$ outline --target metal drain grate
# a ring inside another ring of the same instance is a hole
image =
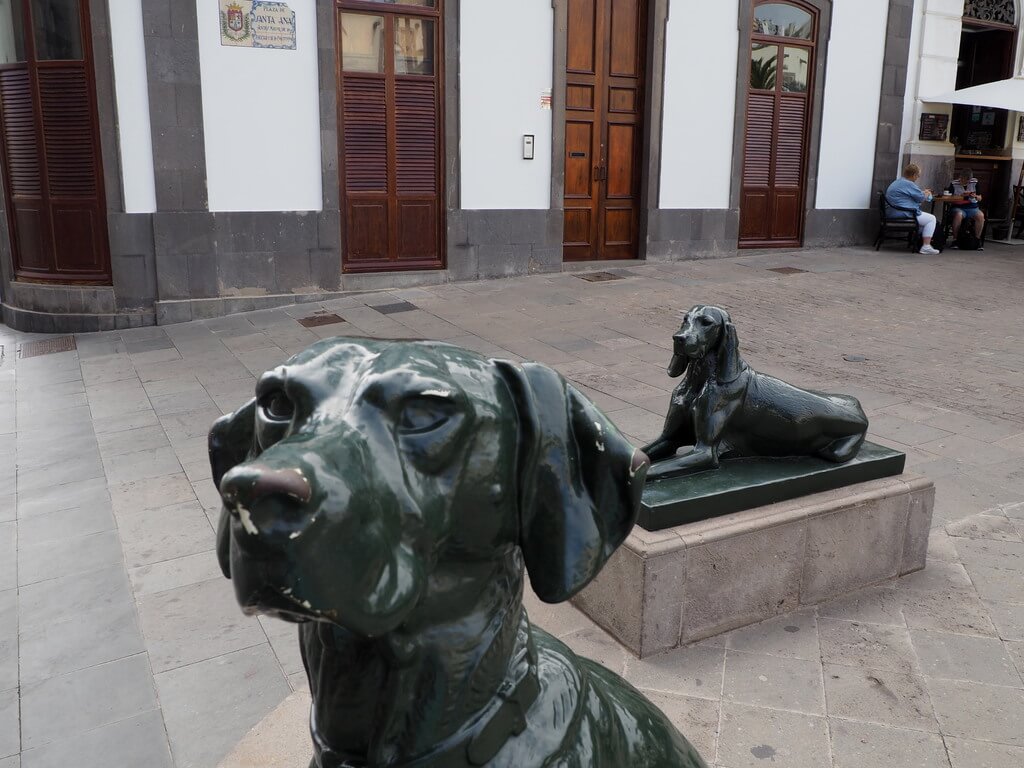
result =
[[[24,343],[19,345],[18,352],[19,359],[23,359],[76,350],[77,346],[74,336],[62,336],[49,339]]]
[[[774,268],[767,270],[769,271],[784,275],[791,275],[807,273],[809,271],[793,267],[782,267],[780,268]]]
[[[401,302],[392,304],[374,306],[369,307],[382,314],[389,315],[413,311],[420,309],[415,305],[408,302]]]
[[[575,275],[580,279],[588,282],[595,283],[607,282],[620,280],[624,277],[608,272],[597,272]]]
[[[347,321],[336,314],[330,313],[320,313],[304,318],[298,320],[299,324],[307,328],[314,328],[343,323]]]

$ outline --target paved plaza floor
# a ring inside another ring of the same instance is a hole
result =
[[[929,566],[924,573],[652,659],[639,662],[573,608],[528,602],[533,620],[650,693],[713,765],[723,768],[1021,768],[1024,758],[1024,252],[991,247],[986,251],[926,257],[852,249],[746,255],[734,259],[612,268],[615,280],[593,283],[571,273],[378,293],[181,325],[77,337],[77,350],[30,357],[24,334],[0,330],[0,768],[214,768],[248,730],[305,683],[292,626],[242,617],[212,552],[219,500],[211,481],[204,437],[212,421],[250,398],[256,376],[321,337],[341,335],[443,339],[496,357],[537,360],[554,366],[587,393],[638,443],[658,433],[672,383],[664,372],[680,311],[698,303],[716,303],[731,310],[745,357],[755,368],[809,387],[855,393],[871,417],[872,439],[907,451],[910,470],[935,480],[938,492]],[[298,322],[317,313],[337,321],[309,329]]]

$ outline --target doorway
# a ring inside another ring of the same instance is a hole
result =
[[[799,247],[803,241],[810,126],[813,109],[814,80],[818,15],[815,7],[795,2],[758,2],[754,5],[750,36],[744,147],[741,171],[740,224],[739,248]]]
[[[571,261],[637,259],[639,244],[645,99],[647,0],[568,0],[565,112],[564,260]]]
[[[89,0],[11,0],[0,5],[0,139],[15,278],[43,282],[110,284],[110,263],[91,40]]]
[[[396,5],[393,0],[344,0],[337,4],[339,145],[343,245],[342,262],[345,273],[437,269],[444,268],[444,209],[442,203],[443,165],[443,59],[442,0],[405,0]]]

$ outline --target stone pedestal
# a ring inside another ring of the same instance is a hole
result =
[[[905,474],[651,533],[637,527],[594,582],[573,600],[578,607],[641,658],[738,628],[924,569],[936,490],[926,478]]]
[[[307,691],[300,691],[289,697],[272,713],[251,730],[230,755],[219,764],[218,768],[307,768],[312,758],[312,744],[309,727],[311,697]]]

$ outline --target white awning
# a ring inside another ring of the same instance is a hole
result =
[[[972,87],[937,96],[921,99],[926,102],[954,104],[996,108],[1024,112],[1024,76],[1018,76],[1013,78]]]

